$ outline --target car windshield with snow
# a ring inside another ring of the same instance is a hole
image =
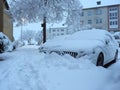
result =
[[[114,60],[115,61],[116,61],[118,54],[118,44],[115,40],[113,36],[107,31],[103,30],[94,29],[90,30],[86,30],[77,32],[67,37],[58,40],[57,39],[49,41],[48,41],[42,45],[40,46],[39,50],[40,52],[49,53],[49,54],[53,52],[58,53],[56,54],[63,55],[68,54],[76,58],[85,57],[92,61],[92,62],[98,66],[102,66]]]

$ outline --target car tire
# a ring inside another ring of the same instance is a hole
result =
[[[118,58],[118,50],[116,50],[114,61],[116,62]]]
[[[104,62],[104,56],[102,52],[98,55],[96,66],[103,66]]]

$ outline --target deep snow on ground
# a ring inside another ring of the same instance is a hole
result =
[[[98,67],[97,67],[88,60],[84,58],[76,59],[75,59],[68,55],[62,56],[60,56],[54,53],[49,55],[50,54],[47,54],[39,53],[38,48],[38,46],[26,46],[19,48],[12,52],[8,52],[6,53],[0,54],[0,58],[2,58],[5,60],[1,61],[0,62],[0,90],[119,90],[120,86],[120,60],[119,60],[114,64],[108,68]]]

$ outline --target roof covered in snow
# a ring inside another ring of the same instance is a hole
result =
[[[107,6],[120,4],[120,0],[80,0],[81,4],[83,5],[83,9],[89,8],[100,7]],[[100,2],[99,6],[98,4],[97,6],[97,2]]]

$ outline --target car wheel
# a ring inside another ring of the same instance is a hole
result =
[[[116,50],[114,61],[116,62],[118,57],[118,50]]]
[[[103,66],[104,61],[104,57],[103,53],[100,53],[98,56],[96,66]]]

